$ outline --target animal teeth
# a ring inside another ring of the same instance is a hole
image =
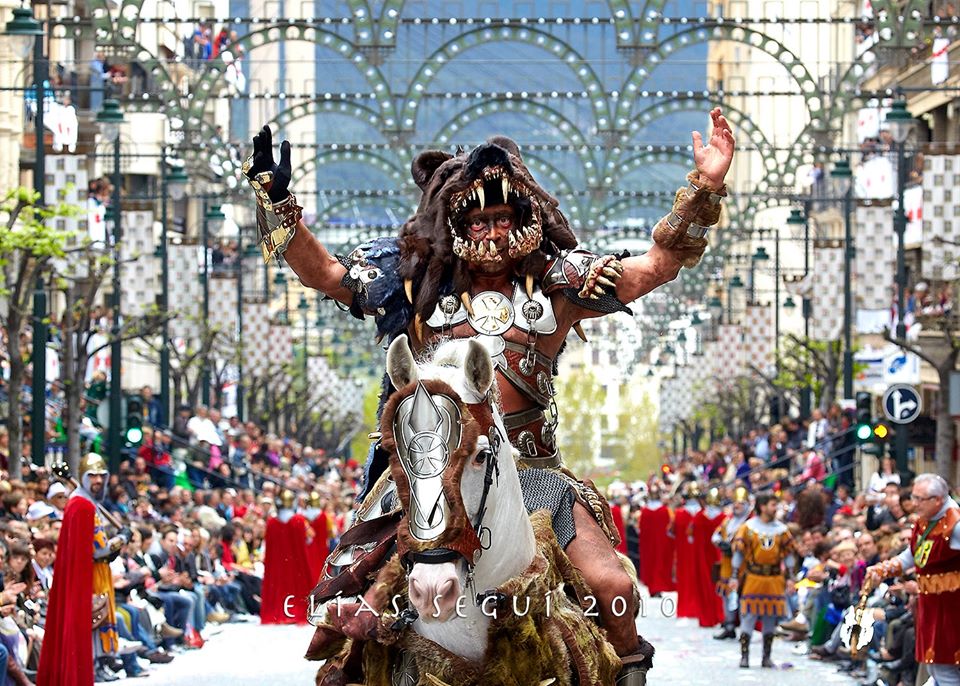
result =
[[[485,255],[486,253],[486,248],[484,242],[481,240],[479,243],[478,253],[481,257]]]
[[[494,241],[490,241],[489,247],[489,251],[492,256],[496,257],[498,253],[496,246],[493,242]]]
[[[475,191],[479,202],[479,207],[482,212],[485,207],[485,194],[482,186],[478,186]]]
[[[515,233],[511,231],[508,235],[508,244],[510,248],[512,248],[516,245],[517,241],[517,239]]]
[[[510,183],[508,178],[505,176],[501,178],[501,182],[503,198],[503,202],[507,204],[510,188]]]

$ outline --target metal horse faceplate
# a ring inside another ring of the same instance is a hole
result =
[[[393,428],[399,460],[410,485],[409,531],[416,540],[432,541],[443,533],[449,520],[449,505],[443,493],[442,483],[444,471],[450,463],[451,456],[460,446],[462,429],[459,405],[454,399],[442,394],[431,395],[422,383],[418,383],[415,392],[400,402],[393,419]]]

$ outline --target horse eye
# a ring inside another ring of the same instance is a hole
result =
[[[476,464],[484,464],[491,454],[490,448],[484,448],[478,452],[475,458]]]

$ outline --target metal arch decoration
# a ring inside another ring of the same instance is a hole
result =
[[[372,9],[367,0],[347,0],[346,4],[350,10],[353,20],[355,41],[357,45],[369,45],[376,36],[373,17]]]
[[[330,164],[342,162],[361,163],[376,167],[387,174],[396,181],[399,188],[405,184],[405,170],[392,160],[376,153],[367,151],[338,151],[324,152],[307,160],[294,171],[290,183],[294,184],[302,179],[321,164]]]
[[[651,196],[647,197],[639,196],[630,196],[616,199],[604,207],[597,216],[597,220],[601,226],[613,215],[625,209],[632,207],[642,207],[658,209],[662,210],[665,214],[670,211],[672,206],[671,199],[661,196]]]
[[[686,169],[690,167],[692,160],[690,155],[669,151],[662,151],[660,152],[645,152],[618,163],[616,167],[618,174],[617,178],[622,180],[634,171],[648,165],[655,164],[674,164],[682,167]],[[671,187],[663,190],[670,192],[676,189]]]
[[[392,227],[377,226],[358,230],[357,234],[339,243],[335,242],[330,243],[330,252],[333,254],[347,254],[358,246],[371,240],[378,238],[396,236],[396,229]]]
[[[573,186],[567,177],[561,170],[541,156],[531,152],[526,151],[522,151],[524,161],[531,170],[541,173],[540,182],[545,178],[550,180],[551,184],[556,184],[556,186],[550,186],[550,192],[556,196],[572,196],[575,192]]]
[[[304,41],[325,47],[338,53],[358,70],[370,86],[375,99],[379,105],[384,123],[388,128],[395,124],[394,105],[390,98],[390,88],[381,72],[354,44],[335,33],[318,27],[312,22],[290,19],[241,36],[235,44],[244,49],[246,54],[260,47],[279,40],[290,41]],[[220,59],[210,60],[194,88],[192,99],[191,114],[203,112],[206,99],[195,94],[209,92],[221,77],[225,69]]]
[[[382,136],[383,120],[379,113],[374,109],[349,100],[344,100],[338,97],[332,97],[328,99],[319,95],[316,99],[285,109],[267,123],[275,131],[303,118],[313,116],[319,113],[341,114],[353,117],[356,121],[368,124]]]
[[[502,97],[474,105],[459,113],[440,128],[435,137],[439,143],[446,144],[464,126],[481,117],[506,112],[525,114],[538,117],[553,126],[572,143],[578,145],[587,145],[587,138],[577,125],[555,109],[533,101],[510,99]],[[585,171],[598,164],[591,154],[576,151]]]
[[[761,32],[739,25],[723,25],[710,27],[698,26],[679,32],[659,44],[646,55],[643,60],[629,75],[621,91],[624,95],[618,102],[615,118],[617,128],[627,127],[630,119],[630,110],[636,94],[652,70],[677,50],[709,41],[723,40],[740,43],[763,51],[775,58],[798,84],[812,123],[819,127],[825,126],[822,94],[816,81],[796,55],[781,43]]]
[[[406,130],[415,130],[417,107],[431,81],[445,64],[467,50],[492,41],[510,41],[526,43],[542,49],[554,55],[561,62],[570,64],[579,80],[594,100],[594,113],[598,130],[606,130],[610,128],[611,115],[610,106],[599,78],[587,61],[567,43],[546,32],[527,26],[484,26],[463,33],[447,42],[427,58],[415,76],[405,97],[400,117],[401,127]]]
[[[617,36],[617,44],[621,47],[629,46],[635,43],[635,37],[633,29],[634,20],[633,19],[628,0],[605,0],[610,9]],[[401,16],[404,0],[386,0],[381,10],[377,31],[379,45],[395,46],[397,30]]]
[[[328,222],[331,216],[340,211],[346,208],[350,208],[354,203],[363,203],[380,204],[381,206],[390,205],[406,214],[412,214],[416,209],[416,203],[404,202],[403,198],[395,196],[353,196],[339,199],[321,210],[318,208],[316,222],[321,223]]]
[[[657,20],[661,14],[666,4],[666,0],[645,0],[640,16],[638,30],[639,45],[644,46],[648,46],[655,45],[658,33],[659,26]]]

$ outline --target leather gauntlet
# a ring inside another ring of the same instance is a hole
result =
[[[675,253],[683,266],[690,268],[698,264],[708,243],[704,237],[708,228],[719,222],[721,207],[721,199],[727,195],[725,186],[718,189],[709,188],[700,178],[699,172],[693,171],[687,175],[688,186],[677,190],[672,211],[658,222],[653,232],[653,239],[658,245]]]

